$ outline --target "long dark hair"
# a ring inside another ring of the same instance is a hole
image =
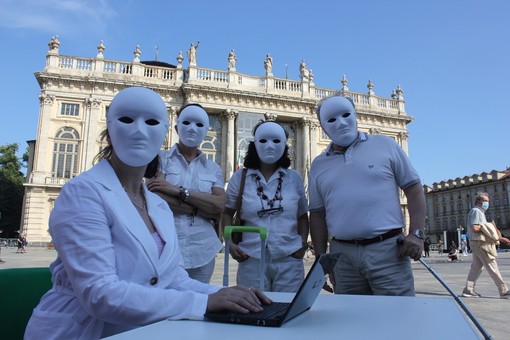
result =
[[[100,135],[100,141],[102,142],[106,140],[107,144],[93,159],[93,164],[97,164],[100,161],[104,159],[111,159],[113,151],[113,147],[112,146],[110,137],[107,129],[104,129]],[[155,155],[157,156],[147,165],[144,175],[145,178],[151,178],[155,176],[159,168],[160,161],[159,160],[159,155]]]
[[[255,144],[253,141],[248,144],[248,148],[246,154],[244,158],[243,166],[246,168],[255,169],[259,169],[261,161],[256,150]],[[275,163],[277,167],[281,167],[286,169],[290,167],[291,163],[288,153],[288,145],[285,145],[285,148],[283,154],[277,162]],[[254,136],[257,129],[261,125],[270,121],[259,121],[255,126],[252,132],[253,136]],[[288,139],[288,132],[284,130],[285,134]],[[281,126],[279,123],[273,122],[277,124]]]

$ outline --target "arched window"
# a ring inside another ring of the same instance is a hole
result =
[[[80,141],[78,132],[74,128],[68,127],[63,127],[56,132],[53,152],[52,173],[52,177],[59,178],[71,178],[78,174],[78,154]]]

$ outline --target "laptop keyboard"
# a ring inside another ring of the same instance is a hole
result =
[[[261,312],[248,314],[247,316],[255,318],[261,318],[259,319],[267,318],[280,313],[286,310],[290,305],[290,303],[279,302],[275,302],[270,305],[264,305],[264,310]]]

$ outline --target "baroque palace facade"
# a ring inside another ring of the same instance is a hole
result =
[[[468,213],[475,204],[474,198],[478,192],[487,192],[490,197],[490,205],[486,215],[488,221],[494,221],[505,236],[510,236],[510,168],[502,171],[497,170],[434,183],[430,186],[424,185],[427,204],[427,213],[426,232],[437,241],[440,237],[447,247],[453,241],[457,244],[460,235],[466,233],[466,226]]]
[[[198,44],[192,44],[187,52],[187,68],[182,64],[185,58],[180,51],[174,65],[158,61],[140,61],[141,49],[136,45],[133,61],[110,60],[104,57],[105,47],[101,41],[97,48],[97,57],[89,58],[61,55],[59,51],[60,43],[57,36],[50,39],[44,71],[34,73],[40,87],[40,112],[36,140],[29,142],[30,157],[27,175],[22,219],[20,231],[33,244],[45,244],[51,241],[48,231],[48,218],[62,186],[70,179],[91,167],[95,156],[103,146],[99,136],[106,126],[106,112],[113,97],[122,89],[132,86],[145,86],[159,93],[167,104],[170,126],[163,148],[168,149],[179,140],[174,128],[177,110],[185,103],[193,102],[201,104],[210,116],[210,128],[206,138],[200,147],[209,159],[217,162],[223,170],[226,183],[233,172],[241,166],[246,147],[250,140],[253,126],[260,120],[272,120],[282,124],[289,133],[289,150],[293,168],[300,172],[306,184],[309,166],[314,157],[323,151],[330,141],[322,131],[314,110],[319,100],[340,91],[350,94],[357,106],[359,129],[372,134],[384,134],[393,138],[408,152],[408,135],[407,124],[413,120],[406,112],[402,90],[399,85],[388,98],[376,96],[372,81],[368,82],[366,94],[349,91],[347,78],[343,76],[340,89],[316,88],[313,73],[302,60],[300,67],[300,80],[273,77],[272,59],[268,53],[263,63],[262,76],[247,75],[236,71],[237,57],[232,49],[226,59],[227,70],[219,70],[197,66]],[[408,222],[405,198],[402,194],[403,211]]]

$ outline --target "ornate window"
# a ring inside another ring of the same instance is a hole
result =
[[[236,169],[242,167],[244,160],[248,147],[250,141],[253,141],[252,131],[255,126],[259,121],[264,120],[264,116],[260,114],[245,112],[240,112],[237,117],[236,122],[236,136],[237,142]]]
[[[66,116],[79,116],[79,104],[67,103],[65,103],[65,102],[61,104],[61,110],[60,114]]]
[[[209,130],[203,141],[200,146],[201,151],[206,155],[207,159],[215,162],[221,166],[221,123],[218,117],[210,115],[209,118],[210,123]]]
[[[295,152],[295,142],[296,144],[295,132],[292,123],[278,122],[284,129],[288,134],[287,144],[288,146],[288,151],[289,157],[291,161],[291,165],[290,168],[295,168],[295,157],[296,159]]]
[[[78,154],[80,142],[78,133],[74,128],[68,127],[63,127],[56,132],[53,151],[52,172],[52,177],[61,178],[71,178],[78,174]]]

